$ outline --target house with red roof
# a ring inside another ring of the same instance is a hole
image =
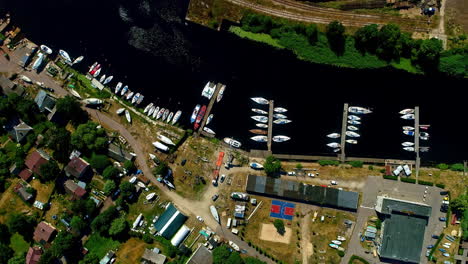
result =
[[[74,156],[67,165],[64,169],[66,175],[69,177],[73,176],[79,179],[86,175],[86,174],[90,168],[90,164],[81,158],[79,157]]]
[[[82,199],[85,194],[87,193],[85,189],[81,187],[76,183],[72,180],[67,180],[66,182],[65,180],[64,187],[66,192],[71,195],[71,199],[74,200],[78,199]]]
[[[18,175],[19,177],[25,181],[29,181],[29,180],[31,177],[33,173],[30,169],[26,168],[22,170]]]
[[[50,159],[50,157],[48,154],[41,150],[36,150],[27,156],[25,163],[26,167],[36,174],[41,175],[40,172],[40,168],[43,164],[47,163]]]
[[[55,227],[54,227],[50,224],[44,221],[41,221],[37,226],[34,232],[33,237],[34,241],[44,244],[46,243],[50,243],[53,239],[55,237],[56,231]]]
[[[39,263],[39,261],[43,253],[43,251],[40,247],[34,246],[36,247],[30,247],[27,253],[26,258],[26,264],[35,264]]]

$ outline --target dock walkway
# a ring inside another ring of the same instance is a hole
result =
[[[217,97],[221,87],[224,85],[220,83],[218,83],[208,105],[204,116],[203,117],[198,131],[196,135],[198,136],[201,134],[206,135],[208,134],[209,136],[209,133],[202,133],[204,128],[206,124],[207,118],[210,114],[213,106],[216,101]]]
[[[341,140],[340,144],[341,149],[341,153],[340,158],[341,163],[344,163],[346,159],[345,153],[346,137],[347,124],[348,114],[348,103],[345,103],[344,105],[342,121]]]
[[[273,120],[274,106],[274,102],[275,101],[271,100],[269,101],[269,105],[268,124],[268,132],[267,147],[269,152],[271,152],[272,146],[272,138]]]

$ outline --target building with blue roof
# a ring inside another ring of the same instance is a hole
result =
[[[154,225],[157,234],[169,240],[173,237],[185,222],[189,218],[183,214],[171,203],[166,207],[166,209],[162,215],[157,220]]]

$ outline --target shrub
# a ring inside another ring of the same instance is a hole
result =
[[[460,163],[455,163],[457,164],[453,164],[450,166],[450,170],[455,171],[463,171],[464,169],[464,165]]]
[[[434,184],[435,183],[431,182],[419,180],[418,183],[418,184],[422,185],[433,186]]]
[[[412,178],[401,178],[402,183],[403,182],[415,184],[416,182],[416,180]]]
[[[90,160],[90,165],[95,169],[101,173],[102,173],[103,170],[111,164],[110,160],[105,155],[101,155],[93,154]]]
[[[435,184],[437,188],[438,187],[442,189],[445,189],[445,184],[441,183],[437,183]]]
[[[374,170],[374,169],[373,165],[369,165],[368,168],[370,170]]]
[[[342,251],[338,251],[338,255],[341,257],[344,257],[345,253]]]
[[[351,161],[347,163],[349,164],[353,167],[358,168],[362,168],[363,166],[363,162],[361,161]]]
[[[375,223],[376,227],[376,229],[380,230],[382,225],[382,221],[379,219],[377,219]]]
[[[352,256],[351,257],[348,263],[349,264],[351,264],[355,261],[353,260],[358,260],[365,264],[369,264],[370,263],[363,258],[359,256],[354,255]]]
[[[449,165],[444,163],[439,163],[441,164],[437,164],[436,167],[441,170],[447,170],[449,167]]]
[[[275,219],[273,225],[274,223],[274,225],[277,230],[277,231],[280,235],[284,235],[285,231],[284,222],[282,220],[278,219]]]
[[[394,180],[398,180],[398,177],[397,176],[387,175],[383,175],[384,180],[385,179]]]
[[[329,160],[320,160],[318,161],[319,165],[324,166],[330,165],[333,166],[337,166],[339,165],[339,161]]]

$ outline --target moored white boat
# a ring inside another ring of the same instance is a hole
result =
[[[146,113],[144,114],[148,113],[148,112],[151,108],[152,106],[153,108],[153,103],[151,103],[147,105],[144,109],[143,113]]]
[[[257,123],[256,126],[260,128],[268,128],[268,125],[260,123]]]
[[[175,113],[173,120],[172,118],[172,125],[173,125],[180,119],[182,112],[183,111],[179,110]]]
[[[165,111],[163,113],[161,121],[165,121],[168,116],[170,112],[169,109],[165,109]]]
[[[209,99],[213,96],[216,86],[216,84],[212,82],[208,82],[205,86],[203,90],[202,91],[202,96],[203,96]]]
[[[403,132],[405,135],[414,136],[414,131],[412,131],[404,130]]]
[[[158,141],[152,143],[154,147],[155,147],[160,150],[165,151],[165,152],[169,150],[169,148],[165,145],[163,144]]]
[[[150,118],[151,116],[154,112],[156,108],[154,105],[150,107],[147,113],[147,114]]]
[[[105,85],[112,81],[113,77],[114,76],[110,76],[106,78],[103,83]]]
[[[116,112],[116,114],[120,115],[124,113],[125,112],[125,108],[119,108]]]
[[[100,83],[104,83],[102,82],[104,81],[106,77],[105,73],[104,76],[103,74],[99,80]]]
[[[175,144],[172,140],[167,137],[163,135],[158,134],[157,137],[160,141],[166,144],[171,145],[175,145]]]
[[[190,121],[192,123],[194,123],[197,117],[198,111],[200,110],[201,106],[200,104],[197,104],[194,109],[191,116]]]
[[[334,142],[326,144],[328,146],[332,148],[338,148],[342,146],[338,143]]]
[[[49,55],[52,54],[53,51],[48,46],[44,45],[40,45],[41,52],[42,51],[45,53]]]
[[[238,141],[228,137],[225,137],[223,140],[225,143],[231,146],[236,148],[240,148],[241,147],[241,143]]]
[[[268,113],[269,112],[260,109],[254,108],[251,109],[251,110],[256,113],[264,115],[267,115]]]
[[[358,121],[362,119],[361,118],[357,116],[353,115],[349,115],[348,118],[350,120]]]
[[[342,149],[338,147],[339,148],[334,148],[333,150],[334,152],[338,152]]]
[[[204,131],[210,134],[215,135],[216,133],[211,129],[205,126],[203,129]]]
[[[429,133],[425,132],[420,132],[420,137],[429,137]]]
[[[279,142],[278,143],[287,141],[291,139],[290,137],[282,135],[279,135],[275,136],[271,139],[275,142]]]
[[[348,110],[350,113],[359,114],[368,114],[373,112],[370,109],[362,107],[356,106],[350,106],[348,109]]]
[[[214,116],[215,115],[211,114],[207,117],[206,125],[209,125],[207,124],[211,123],[212,120]]]
[[[74,60],[72,64],[76,64],[80,62],[84,59],[84,56],[80,56]]]
[[[166,120],[167,123],[169,123],[172,119],[174,115],[174,113],[172,112],[170,112]]]
[[[428,140],[429,138],[430,137],[426,137],[420,136],[420,139],[423,140]]]
[[[126,84],[122,89],[120,95],[122,96],[127,93],[128,89],[128,87]]]
[[[216,101],[219,103],[221,100],[223,96],[226,86],[227,85],[222,85],[222,86],[219,91],[217,96]]]
[[[160,119],[163,115],[165,111],[165,108],[161,108],[157,114],[156,116],[156,120]]]
[[[414,127],[408,126],[403,126],[403,130],[406,130],[411,131],[409,130],[414,130]]]
[[[62,50],[59,50],[59,55],[64,59],[65,59],[66,62],[71,63],[72,63],[72,61],[69,55],[66,51]]]
[[[282,114],[273,114],[273,117],[279,119],[285,119],[288,117]]]
[[[97,66],[98,62],[96,62],[90,66],[88,72],[88,73],[92,73],[90,72],[93,71],[93,69]]]
[[[412,114],[416,111],[413,109],[404,109],[400,111],[399,114],[403,115]]]
[[[137,93],[132,97],[131,102],[132,104],[136,103],[136,102],[139,98],[140,97],[140,93]]]
[[[115,94],[117,94],[120,90],[123,84],[121,83],[123,82],[118,82],[118,83],[115,88]]]
[[[252,119],[258,122],[265,123],[269,122],[268,121],[268,117],[264,116],[251,116]]]
[[[357,125],[361,124],[361,122],[356,120],[349,120],[346,122],[353,125]]]
[[[128,122],[131,123],[131,116],[129,111],[127,110],[125,110],[125,116]]]
[[[160,108],[158,105],[154,110],[152,116],[153,119],[156,119],[157,115],[159,114]]]
[[[265,105],[269,104],[269,101],[264,98],[260,97],[254,97],[250,98],[250,99],[259,104],[263,104]]]
[[[414,145],[414,143],[412,142],[403,142],[401,145],[405,147],[415,146]]]
[[[339,138],[340,136],[340,134],[338,133],[330,133],[332,134],[328,134],[327,137],[332,138]]]
[[[358,129],[358,127],[351,125],[346,127],[348,128],[348,129],[352,131],[357,131]]]
[[[257,142],[267,142],[267,136],[263,136],[259,135],[260,136],[255,136],[251,137],[251,139]]]
[[[286,108],[279,107],[275,107],[274,110],[274,112],[280,113],[284,113],[288,111]]]
[[[404,114],[406,115],[402,115],[401,118],[407,120],[413,120],[415,116],[413,115],[415,114]]]
[[[274,120],[273,123],[278,124],[287,124],[293,121],[289,120],[290,119],[276,119],[278,120]]]
[[[346,131],[346,136],[352,137],[356,137],[354,138],[359,137],[361,136],[357,133],[352,131]]]
[[[346,142],[350,144],[356,144],[359,142],[357,140],[351,139],[347,139]]]
[[[406,151],[410,151],[411,152],[415,151],[414,147],[404,147],[403,149]]]
[[[126,99],[128,100],[132,100],[130,99],[133,98],[134,94],[135,93],[131,91],[126,95]]]

